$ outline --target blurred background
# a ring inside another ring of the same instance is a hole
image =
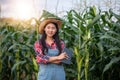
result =
[[[35,60],[36,54],[33,48],[33,46],[36,40],[38,40],[41,36],[38,32],[38,28],[40,23],[43,18],[51,17],[55,17],[63,21],[62,26],[60,30],[60,38],[64,40],[67,48],[71,49],[72,50],[74,54],[71,61],[71,64],[69,65],[64,64],[66,75],[66,80],[120,80],[120,0],[0,0],[0,80],[37,80],[38,75],[38,65]]]

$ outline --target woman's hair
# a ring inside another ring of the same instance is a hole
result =
[[[59,55],[62,51],[61,45],[60,41],[59,36],[59,29],[57,23],[53,22],[49,22],[53,24],[54,24],[57,30],[58,31],[54,34],[56,35],[53,35],[53,39],[54,39],[56,44],[59,51]],[[42,46],[42,51],[44,55],[46,51],[47,53],[48,49],[48,48],[46,44],[45,40],[47,36],[45,32],[46,31],[44,31],[41,38],[39,42]],[[45,26],[46,28],[47,23]],[[48,24],[49,24],[49,23],[48,22]]]

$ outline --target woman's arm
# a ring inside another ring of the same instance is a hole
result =
[[[65,52],[63,53],[62,53],[58,56],[51,57],[49,58],[49,62],[56,63],[60,63],[62,59],[68,58],[68,56]],[[63,40],[60,41],[62,50],[65,48],[65,44]]]
[[[38,64],[41,63],[45,63],[43,64],[50,63],[60,63],[62,59],[68,58],[67,54],[65,53],[61,53],[60,55],[51,57],[43,54],[42,51],[42,47],[39,43],[39,41],[36,41],[34,45],[34,49],[37,54],[36,56],[36,60]],[[64,43],[65,42],[61,41],[61,45],[62,49],[65,47]]]
[[[34,44],[34,49],[36,53],[36,60],[38,64],[40,63],[44,63],[44,64],[48,63],[49,57],[49,56],[43,54],[42,51],[42,47],[39,43],[39,41],[36,41]]]
[[[49,62],[54,63],[55,62],[59,62],[57,63],[61,62],[61,60],[66,58],[67,60],[68,56],[65,52],[63,53],[61,53],[61,54],[57,56],[49,57],[48,63]]]

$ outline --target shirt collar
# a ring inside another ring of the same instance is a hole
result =
[[[46,41],[46,45],[50,47],[54,44],[55,44],[55,39],[53,39],[51,44],[48,44]]]

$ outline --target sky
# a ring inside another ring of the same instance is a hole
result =
[[[71,1],[73,0],[66,1],[68,0],[0,0],[1,10],[1,17],[11,17],[16,18],[27,19],[31,17],[39,17],[42,13],[43,10],[47,10],[53,13],[55,13],[69,10],[71,7]]]
[[[119,8],[120,11],[120,8],[120,0],[84,0],[84,1],[82,0],[0,0],[0,4],[1,10],[0,17],[9,17],[23,19],[28,19],[32,17],[34,17],[39,18],[42,13],[43,10],[46,10],[52,13],[59,15],[63,15],[67,12],[65,11],[69,11],[70,9],[74,9],[78,10],[80,9],[84,9],[85,2],[86,1],[86,5],[89,6],[87,5],[91,6],[94,5],[98,7],[102,7],[103,10],[108,10],[110,7],[115,9]],[[119,5],[113,5],[115,4],[119,4]]]

